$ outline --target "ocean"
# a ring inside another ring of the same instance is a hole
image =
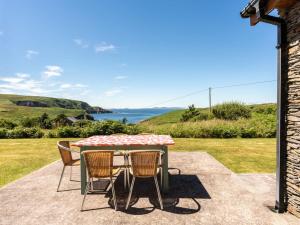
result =
[[[174,108],[149,108],[145,109],[111,109],[112,113],[95,114],[91,114],[95,119],[96,120],[115,120],[120,121],[126,118],[128,123],[137,123],[144,120],[154,116],[156,116],[172,111],[177,109]]]

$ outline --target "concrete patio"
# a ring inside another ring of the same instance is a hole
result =
[[[172,151],[169,155],[171,189],[168,195],[164,195],[164,212],[155,207],[158,203],[155,194],[153,180],[137,181],[130,209],[125,213],[124,208],[127,192],[122,189],[123,181],[122,174],[116,181],[119,211],[114,211],[110,205],[111,193],[103,194],[88,194],[85,206],[86,211],[80,212],[82,197],[79,189],[80,183],[76,181],[70,182],[68,170],[65,176],[61,188],[62,192],[55,192],[62,167],[61,161],[53,163],[18,180],[0,189],[0,225],[13,224],[98,224],[276,224],[280,225],[291,224],[300,224],[300,220],[289,214],[274,214],[271,209],[274,205],[275,187],[275,176],[271,174],[238,174],[233,173],[207,153],[201,152],[191,152],[181,153]],[[79,180],[79,169],[75,169],[73,179]],[[98,185],[107,185],[104,181]]]

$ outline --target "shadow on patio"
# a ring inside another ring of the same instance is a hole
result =
[[[163,195],[163,199],[164,211],[177,214],[191,214],[199,212],[201,208],[201,206],[197,199],[209,199],[211,198],[204,186],[196,175],[178,174],[176,175],[170,175],[170,188],[169,193]],[[137,182],[135,184],[133,194],[131,200],[129,209],[125,212],[125,207],[128,195],[128,190],[124,190],[123,185],[123,173],[117,179],[115,184],[117,197],[118,210],[122,211],[128,214],[141,215],[151,213],[155,208],[159,209],[159,204],[156,193],[154,182],[153,178],[145,179],[137,179]],[[101,180],[103,181],[98,181],[94,187],[95,189],[102,190],[108,188],[110,182]],[[147,207],[144,203],[142,207],[135,206],[141,198],[147,198],[149,203]],[[109,192],[105,196],[108,200],[108,204],[113,208],[111,189]],[[182,198],[186,200],[184,201],[189,201],[189,207],[183,207],[178,205]],[[88,208],[88,202],[85,211],[101,209],[105,208]]]

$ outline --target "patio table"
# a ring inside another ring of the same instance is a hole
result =
[[[164,151],[163,158],[162,172],[163,180],[162,191],[167,192],[169,188],[168,169],[168,145],[173,145],[174,143],[173,139],[168,135],[107,135],[100,135],[96,136],[93,136],[73,143],[70,145],[80,147],[80,153],[86,150],[120,150],[124,151],[137,150],[149,150],[156,149]],[[85,189],[87,180],[85,163],[82,154],[80,155],[81,169],[81,194],[84,194]]]

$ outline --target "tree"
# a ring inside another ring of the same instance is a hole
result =
[[[47,113],[43,113],[38,119],[38,121],[40,128],[45,129],[50,129],[52,128],[52,124]]]
[[[199,114],[199,112],[195,107],[193,103],[192,105],[188,106],[188,108],[182,115],[180,121],[185,122],[191,119]]]
[[[66,126],[68,122],[67,123],[67,118],[65,114],[59,114],[59,116],[58,114],[54,120],[53,120],[55,124],[56,127],[61,126]]]

